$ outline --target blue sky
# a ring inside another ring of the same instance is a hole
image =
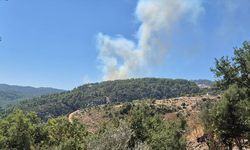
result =
[[[0,0],[0,35],[2,39],[0,43],[0,83],[7,83],[9,84],[53,87],[65,89],[70,89],[88,82],[102,81],[104,75],[102,63],[99,58],[99,50],[97,47],[97,37],[98,33],[102,33],[114,37],[120,36],[135,42],[137,41],[136,34],[140,26],[140,22],[135,15],[135,11],[138,1],[134,0],[55,0],[21,0],[10,0],[8,1]],[[166,56],[161,63],[147,68],[145,72],[140,73],[139,77],[155,77],[174,78],[197,79],[214,79],[210,69],[214,64],[214,58],[233,54],[233,47],[241,45],[243,41],[250,40],[250,0],[200,0],[203,10],[199,15],[194,23],[191,23],[184,18],[175,23],[167,37],[165,42],[169,44]]]

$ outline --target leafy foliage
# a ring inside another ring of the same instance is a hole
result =
[[[31,149],[46,149],[54,147],[61,147],[62,149],[66,148],[77,149],[81,149],[85,147],[85,138],[88,134],[84,127],[80,124],[76,122],[70,124],[67,119],[63,117],[58,118],[49,120],[48,123],[42,124],[41,123],[38,118],[34,113],[25,113],[21,110],[17,110],[0,121],[0,149],[16,149],[20,150],[24,149],[28,150]]]
[[[164,122],[157,112],[149,106],[145,105],[144,106],[136,107],[131,113],[131,128],[134,132],[134,136],[132,138],[129,145],[133,147],[137,145],[135,144],[142,143],[147,143],[149,147],[153,149],[157,149],[161,150],[167,149],[171,150],[180,149],[185,149],[186,145],[185,146],[185,141],[182,134],[185,127],[185,122],[179,118],[179,120],[175,121]]]
[[[84,126],[76,122],[71,123],[64,117],[60,117],[55,119],[50,119],[45,126],[45,130],[47,131],[48,140],[48,144],[51,145],[60,145],[60,143],[68,142],[67,140],[71,141],[71,140],[75,139],[74,140],[75,145],[79,145],[80,143],[84,141],[84,137],[88,136]],[[71,142],[70,142],[71,144],[73,143]]]
[[[230,59],[228,58],[230,57],[223,57],[219,59],[216,59],[216,64],[215,68],[211,69],[220,80],[218,81],[217,82],[217,86],[223,89],[228,89],[230,85],[235,84],[236,84],[240,87],[243,87],[250,88],[250,43],[248,42],[244,42],[242,48],[235,48],[234,55],[234,57]]]
[[[31,147],[35,142],[35,137],[37,126],[35,125],[39,122],[38,121],[35,114],[31,113],[26,115],[22,111],[18,110],[6,118],[0,121],[0,148],[3,149],[3,148],[10,149],[16,148],[19,149],[30,149]]]
[[[246,94],[244,90],[239,88],[238,87],[234,85],[229,88],[225,93],[222,98],[222,99],[214,109],[212,112],[212,124],[217,132],[218,135],[221,141],[226,144],[229,145],[233,142],[231,141],[238,140],[234,142],[240,142],[239,139],[244,138],[244,135],[248,132],[250,132],[250,125],[248,121],[250,117],[250,109],[249,100],[245,100]]]
[[[218,87],[225,91],[220,101],[214,106],[210,109],[205,110],[207,114],[202,116],[208,118],[204,119],[203,117],[204,126],[209,134],[214,138],[216,137],[218,139],[213,140],[218,142],[231,149],[236,145],[240,150],[244,147],[249,144],[245,141],[247,138],[249,143],[250,127],[250,86],[249,88],[250,82],[250,43],[244,42],[242,48],[235,48],[235,56],[231,60],[227,57],[223,57],[219,60],[216,60],[216,68],[211,70],[215,72],[215,75],[221,79],[217,83]],[[209,127],[208,122],[210,122],[210,126]]]
[[[84,126],[80,124],[76,121],[70,122],[64,117],[49,119],[47,123],[42,123],[34,113],[25,113],[21,110],[17,110],[0,121],[0,149],[40,149],[42,150],[47,149],[69,150],[67,149],[77,150],[86,149],[107,150],[146,149],[151,150],[153,149],[166,150],[185,149],[185,141],[183,135],[184,134],[185,122],[179,118],[175,121],[164,121],[154,108],[149,105],[132,105],[128,105],[124,107],[127,111],[127,113],[123,113],[124,117],[119,116],[113,118],[113,120],[104,125],[99,132],[93,133],[87,132]]]

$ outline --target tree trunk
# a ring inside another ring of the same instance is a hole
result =
[[[241,139],[237,138],[235,138],[235,141],[237,146],[239,150],[242,150],[243,148],[241,143]]]
[[[230,143],[228,145],[229,150],[232,150],[233,149],[233,145],[234,144]]]

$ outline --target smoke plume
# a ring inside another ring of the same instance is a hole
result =
[[[162,63],[165,57],[168,50],[168,44],[167,37],[171,35],[169,34],[173,28],[174,24],[180,22],[184,17],[193,23],[202,11],[203,13],[202,0],[139,0],[136,9],[135,14],[137,18],[140,23],[140,26],[137,32],[137,41],[135,42],[131,40],[125,38],[121,36],[116,37],[112,37],[99,33],[97,37],[98,42],[99,56],[100,61],[101,59],[104,74],[103,79],[106,80],[124,79],[126,78],[135,77],[139,72],[148,71],[147,69],[151,66],[158,65]]]

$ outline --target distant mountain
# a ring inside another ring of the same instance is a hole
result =
[[[62,92],[65,90],[61,90],[52,88],[36,88],[28,86],[18,86],[14,85],[0,84],[0,106],[3,107],[9,104],[14,104],[19,101],[21,100],[28,99],[43,95],[53,94]]]
[[[70,91],[64,92],[63,93],[44,96],[21,102],[21,103],[18,107],[24,110],[37,112],[40,117],[46,120],[51,117],[63,115],[67,114],[81,108],[83,108],[105,104],[110,103],[129,102],[134,100],[155,99],[162,99],[181,96],[191,94],[198,93],[200,89],[198,87],[195,83],[187,80],[182,80],[180,79],[176,80],[170,79],[148,78],[144,78],[140,79],[131,79],[125,80],[107,81],[99,83],[86,84]]]
[[[194,82],[199,86],[197,87],[204,88],[210,88],[214,85],[214,81],[209,80],[205,79],[200,79],[198,80],[191,80]]]

